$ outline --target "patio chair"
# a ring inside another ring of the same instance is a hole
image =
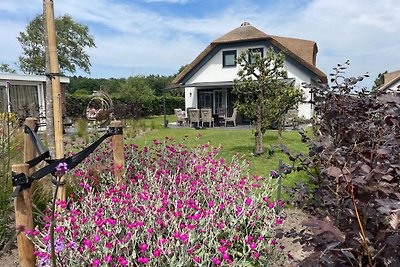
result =
[[[196,123],[198,127],[200,123],[200,110],[198,109],[190,109],[189,112],[189,123],[192,127],[192,124]]]
[[[234,127],[236,127],[236,120],[237,114],[237,110],[238,109],[234,108],[233,113],[231,117],[226,117],[225,120],[225,127],[226,127],[228,122],[233,122]]]
[[[211,108],[207,108],[205,109],[201,109],[201,117],[202,127],[204,127],[204,123],[208,123],[208,126],[211,127],[214,122],[214,120],[212,116],[212,110]]]
[[[178,125],[182,126],[182,124],[185,124],[185,112],[180,109],[174,109],[174,112],[176,116],[177,124]]]

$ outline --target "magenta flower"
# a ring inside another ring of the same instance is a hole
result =
[[[153,251],[153,256],[155,257],[159,257],[161,254],[161,250],[157,248],[157,249]]]
[[[249,246],[251,250],[253,250],[257,248],[257,244],[255,243],[251,243]]]
[[[212,262],[217,265],[220,265],[221,263],[221,261],[220,260],[216,258],[212,258]]]
[[[145,264],[149,262],[151,260],[149,258],[141,257],[139,257],[137,261],[140,263],[144,263]]]
[[[143,252],[147,250],[148,249],[148,245],[144,243],[145,244],[141,244],[140,247],[140,251]]]
[[[246,198],[245,203],[246,205],[250,205],[252,203],[252,199],[250,198]]]
[[[202,260],[198,257],[194,257],[193,260],[194,262],[198,263]]]
[[[220,246],[218,249],[219,252],[223,253],[228,249],[224,246]]]
[[[93,260],[92,264],[93,266],[97,266],[101,264],[101,261],[98,259],[94,259],[96,260]]]
[[[104,261],[107,262],[107,263],[112,261],[112,256],[108,255],[106,255]]]

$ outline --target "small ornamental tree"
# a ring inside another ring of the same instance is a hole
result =
[[[238,100],[236,104],[240,112],[252,120],[255,124],[255,147],[254,154],[259,155],[264,153],[263,142],[263,135],[269,125],[275,121],[278,125],[282,125],[285,113],[290,109],[295,108],[302,99],[303,93],[301,89],[288,84],[283,80],[287,78],[287,73],[284,67],[284,52],[276,53],[271,47],[267,52],[265,57],[261,57],[259,53],[254,53],[250,51],[241,54],[237,61],[241,68],[237,74],[238,78],[234,80],[234,84],[233,93],[238,96]]]

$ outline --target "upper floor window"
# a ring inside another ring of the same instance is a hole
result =
[[[250,64],[254,64],[255,62],[255,57],[254,55],[258,54],[262,59],[263,57],[263,49],[262,47],[260,48],[250,48],[249,51],[249,59],[248,59]]]
[[[226,50],[228,51],[223,51],[223,67],[232,67],[236,66],[236,61],[237,51],[235,50]]]

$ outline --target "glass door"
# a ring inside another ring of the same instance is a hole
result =
[[[198,98],[199,96],[199,104],[198,108],[213,108],[213,92],[211,91],[199,91]]]
[[[214,114],[222,115],[226,115],[227,109],[227,91],[226,89],[224,90],[215,90],[214,93]]]

